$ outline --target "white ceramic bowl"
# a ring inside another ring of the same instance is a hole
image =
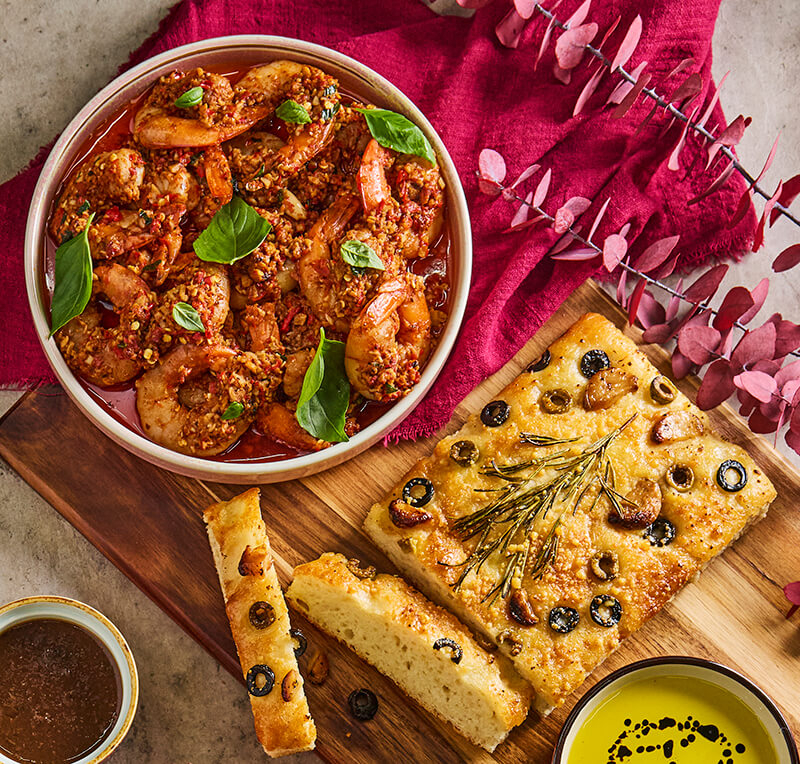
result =
[[[356,456],[398,425],[424,397],[443,367],[455,341],[465,309],[471,277],[471,232],[467,205],[456,169],[443,143],[423,114],[401,91],[371,69],[349,57],[319,45],[281,37],[255,35],[216,38],[185,45],[153,57],[118,77],[87,103],[65,129],[47,159],[34,192],[27,223],[25,246],[25,270],[27,291],[36,331],[49,363],[68,395],[86,416],[109,437],[134,454],[165,469],[196,478],[239,483],[264,483],[291,479],[321,471]],[[245,66],[268,62],[280,58],[287,58],[317,66],[336,77],[343,88],[379,106],[401,112],[422,129],[435,149],[447,188],[447,204],[452,251],[450,315],[437,347],[424,368],[421,379],[411,393],[347,442],[315,453],[275,462],[261,463],[220,462],[182,455],[156,444],[121,424],[96,403],[73,375],[49,333],[45,255],[46,228],[52,204],[64,176],[77,157],[82,143],[103,121],[150,87],[159,76],[176,68],[189,69],[199,66],[213,68],[214,64]]]
[[[557,742],[551,764],[568,764],[571,747],[578,732],[586,721],[605,700],[623,690],[626,684],[649,678],[666,675],[684,677],[686,681],[703,680],[717,686],[738,698],[759,720],[766,731],[778,757],[777,761],[765,758],[763,764],[800,764],[797,748],[787,722],[775,704],[764,692],[745,677],[728,667],[703,659],[680,656],[669,656],[639,661],[617,670],[601,681],[585,694],[573,709],[565,722]]]
[[[0,633],[19,623],[37,619],[50,618],[74,623],[94,635],[106,648],[117,668],[121,681],[122,696],[117,721],[100,745],[83,758],[76,760],[73,764],[97,764],[107,759],[120,744],[131,727],[137,709],[139,689],[137,670],[133,656],[125,639],[116,627],[100,612],[77,600],[55,596],[38,596],[18,600],[0,607]],[[19,764],[14,760],[9,758],[0,752],[0,764]]]

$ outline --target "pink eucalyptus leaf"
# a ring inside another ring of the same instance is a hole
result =
[[[668,169],[675,171],[680,170],[680,161],[679,163],[680,154],[685,144],[690,124],[692,123],[697,113],[698,109],[696,107],[692,112],[689,119],[684,125],[678,141],[670,155],[667,165]]]
[[[644,273],[649,273],[664,263],[674,249],[679,240],[680,236],[676,236],[668,237],[657,240],[648,247],[645,250],[635,262],[637,269]]]
[[[713,321],[713,326],[721,331],[729,329],[733,324],[736,321],[754,305],[754,301],[749,291],[745,287],[739,286],[734,286],[725,296],[721,304]]]
[[[536,215],[538,216],[507,228],[502,231],[503,234],[515,233],[524,230],[528,229],[538,224],[547,219],[545,215]]]
[[[616,291],[616,296],[618,304],[625,310],[628,302],[627,297],[627,279],[628,271],[624,268],[620,268]]]
[[[673,92],[669,99],[670,104],[677,102],[682,105],[693,98],[702,91],[703,84],[701,75],[696,72],[689,75]]]
[[[550,185],[552,173],[551,169],[548,169],[538,184],[533,196],[533,206],[540,208],[547,196]]]
[[[681,302],[679,295],[672,295],[668,304],[666,314],[667,321],[670,321],[677,317]],[[683,278],[680,278],[675,287],[675,291],[679,294],[682,294],[683,284]]]
[[[582,111],[588,101],[596,90],[605,72],[605,67],[600,67],[587,82],[580,94],[573,109],[573,116],[578,116]]]
[[[786,616],[789,619],[800,606],[800,581],[787,584],[783,589],[786,598],[793,604]],[[793,449],[797,451],[800,446],[800,442],[796,446],[790,444]]]
[[[698,123],[698,127],[704,127],[711,115],[719,99],[721,89],[730,72],[729,69],[723,76],[714,88],[714,93]]]
[[[719,353],[726,358],[729,358],[733,344],[733,331],[731,327],[729,329],[721,331],[722,337],[719,348]]]
[[[651,80],[651,73],[644,73],[638,79],[621,101],[612,114],[612,118],[617,119],[623,118],[633,106],[641,93]]]
[[[618,26],[622,19],[621,15],[617,15],[614,21],[606,31],[603,36],[600,42],[597,46],[598,49],[602,49],[605,44],[610,37],[614,32]],[[601,65],[603,69],[606,67]]]
[[[603,246],[603,262],[604,266],[608,272],[611,272],[617,267],[624,257],[627,251],[628,245],[626,239],[622,236],[618,234],[612,234],[605,239]]]
[[[758,410],[756,410],[751,415],[748,421],[748,426],[753,433],[760,434],[766,434],[774,432],[777,430],[777,420],[771,418],[764,415]]]
[[[729,264],[721,264],[712,267],[698,278],[693,284],[686,289],[684,295],[689,301],[696,302],[700,302],[710,299],[716,292],[729,268]]]
[[[752,371],[745,371],[733,377],[733,384],[740,389],[744,390],[759,401],[764,402],[770,401],[774,393],[777,392],[777,385],[774,378],[763,372],[754,370]]]
[[[800,434],[792,430],[787,430],[784,435],[785,440],[788,446],[793,449],[796,453],[800,454]],[[796,605],[791,607],[787,614],[787,618],[791,617],[798,608]]]
[[[633,83],[624,79],[615,88],[607,99],[606,104],[620,104],[635,86],[648,63],[647,61],[642,61],[630,74],[633,79]]]
[[[759,220],[753,242],[752,251],[757,252],[763,246],[766,223],[781,193],[783,185],[781,181],[772,197],[766,202]]]
[[[771,323],[766,323],[756,329],[747,332],[742,338],[732,352],[731,360],[734,367],[737,371],[753,365],[760,360],[770,359],[774,357],[777,332],[775,325]]]
[[[782,192],[778,200],[778,204],[787,209],[800,193],[800,173],[784,182]],[[771,213],[769,224],[771,228],[781,214],[780,209],[773,209]]]
[[[552,256],[557,254],[565,250],[575,241],[575,237],[572,232],[567,232],[555,243],[548,253]]]
[[[692,362],[676,349],[673,352],[671,359],[671,363],[673,374],[676,378],[681,379],[687,376],[692,371]]]
[[[710,167],[717,153],[724,147],[732,148],[740,142],[746,129],[751,122],[751,118],[746,118],[742,115],[738,115],[723,131],[714,142],[710,148],[707,162],[706,169]]]
[[[672,322],[670,321],[664,323],[652,325],[646,329],[642,336],[644,342],[649,343],[662,344],[668,340],[672,333]]]
[[[510,223],[510,228],[514,229],[514,228],[527,221],[529,218],[533,196],[533,192],[529,192],[525,197],[525,201],[521,203]]]
[[[581,25],[587,17],[591,4],[591,0],[585,0],[568,19],[565,24],[567,27],[572,28]]]
[[[688,57],[681,60],[667,75],[667,79],[668,79],[687,70],[695,65],[695,59],[691,57]]]
[[[553,67],[553,74],[556,79],[560,82],[565,85],[569,85],[571,83],[572,75],[572,70],[563,68],[556,62]]]
[[[514,189],[534,174],[542,167],[538,164],[534,163],[529,166],[522,171],[515,181],[511,184],[510,188]]]
[[[596,257],[600,254],[595,250],[591,248],[579,248],[551,255],[551,259],[565,261],[585,261],[590,260]]]
[[[772,377],[775,376],[781,367],[781,360],[769,359],[760,359],[753,364],[750,368],[752,370],[759,371],[767,374]]]
[[[719,359],[710,364],[704,375],[696,397],[696,402],[699,408],[706,410],[712,409],[724,402],[734,393],[735,389],[733,378],[728,361],[724,359]]]
[[[635,51],[642,33],[642,20],[640,15],[637,15],[628,29],[610,67],[612,72],[618,68],[625,65]]]
[[[456,0],[459,6],[466,9],[479,9],[489,4],[493,0]]]
[[[640,278],[633,291],[629,302],[628,313],[628,321],[633,326],[636,322],[642,298],[647,282],[643,279]]]
[[[556,212],[554,216],[553,229],[558,235],[565,233],[571,226],[575,219],[575,217],[571,210],[565,207],[561,207]]]
[[[688,201],[687,205],[692,206],[713,193],[723,186],[735,171],[735,162],[731,160],[713,182],[702,192]]]
[[[521,17],[526,20],[530,19],[534,12],[537,4],[536,0],[514,0],[514,8]]]
[[[717,355],[717,350],[722,336],[715,328],[704,326],[695,326],[687,325],[678,333],[678,347],[680,352],[696,364],[700,366],[707,364]]]
[[[502,184],[505,178],[507,171],[505,160],[499,152],[489,148],[485,148],[480,152],[478,162],[480,177],[485,180],[493,182],[497,184]]]
[[[503,187],[494,181],[489,181],[479,178],[478,183],[479,190],[484,194],[490,196],[499,196],[503,190]]]
[[[744,324],[748,323],[757,315],[764,303],[768,294],[769,288],[769,278],[763,278],[750,292],[754,302],[753,306],[740,317],[739,321]]]
[[[775,375],[776,383],[781,389],[782,395],[787,396],[783,386],[790,382],[800,380],[800,358],[787,364],[780,369]]]
[[[744,218],[751,205],[752,195],[752,186],[746,189],[741,196],[734,212],[732,216],[729,220],[726,225],[728,229],[732,229],[741,222]]]
[[[775,157],[780,136],[779,132],[772,146],[768,156],[761,171],[755,180],[753,185],[757,184],[760,181],[771,166]]]
[[[590,228],[587,240],[591,241],[603,217],[610,202],[610,197],[604,203],[595,218]]]
[[[800,326],[788,320],[782,320],[776,326],[776,337],[775,358],[782,358],[800,348]]]
[[[738,388],[736,390],[737,398],[740,404],[739,413],[741,417],[748,417],[758,408],[759,402],[745,390]]]
[[[536,69],[548,46],[555,26],[555,20],[553,17],[549,22],[546,28],[538,50],[537,56],[534,63],[534,70]]]
[[[790,246],[782,251],[776,258],[772,265],[773,272],[783,272],[796,266],[800,261],[800,244],[796,244]]]
[[[638,319],[641,326],[645,329],[647,329],[654,325],[661,323],[665,320],[665,309],[653,296],[649,291],[644,290],[638,312]]]
[[[556,42],[555,55],[559,66],[563,69],[570,70],[578,66],[585,52],[586,46],[596,37],[598,30],[598,25],[593,22],[573,27],[564,32]]]
[[[513,6],[495,28],[496,35],[501,44],[508,48],[514,49],[518,47],[519,41],[527,22],[517,11]]]
[[[618,233],[621,237],[626,238],[628,234],[632,227],[632,223],[628,222],[620,229]]]

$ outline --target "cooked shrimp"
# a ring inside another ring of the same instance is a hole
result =
[[[256,426],[260,432],[299,451],[317,451],[327,447],[331,444],[316,438],[302,428],[297,420],[295,413],[283,404],[272,402],[261,407],[257,413]]]
[[[283,354],[284,347],[281,341],[279,327],[276,319],[274,303],[263,303],[261,304],[251,304],[246,306],[241,315],[241,323],[247,334],[245,345],[247,349],[255,351],[266,350],[273,350]]]
[[[57,242],[61,242],[69,234],[75,235],[81,232],[90,213],[100,213],[112,206],[138,202],[145,172],[144,160],[139,152],[131,149],[119,149],[114,151],[104,152],[86,161],[67,185],[56,204],[50,229]]]
[[[232,199],[233,193],[233,180],[227,158],[219,146],[212,146],[204,149],[193,164],[194,171],[198,179],[199,199],[191,213],[192,220],[202,229],[208,226],[212,218],[221,207]]]
[[[222,345],[182,345],[175,349],[156,366],[145,373],[136,383],[137,397],[136,404],[144,432],[156,443],[185,454],[197,456],[208,456],[220,453],[232,445],[250,425],[260,404],[269,397],[279,382],[282,363],[277,355],[241,353]],[[234,418],[222,418],[232,403],[242,406],[241,414]]]
[[[290,399],[295,399],[299,398],[306,373],[315,355],[315,349],[310,347],[301,349],[287,355],[286,359],[285,370],[283,381],[283,389],[286,395]]]
[[[394,160],[393,154],[382,146],[373,138],[366,146],[358,172],[358,187],[361,195],[364,211],[368,213],[374,211],[382,204],[391,198],[391,190],[386,177],[386,168],[390,166]]]
[[[145,174],[142,190],[142,200],[143,206],[153,209],[166,205],[180,204],[191,210],[195,208],[200,200],[200,189],[196,180],[181,162],[160,162],[157,164],[148,164]]]
[[[106,259],[115,258],[129,251],[147,247],[158,240],[167,237],[180,237],[180,222],[186,208],[176,204],[160,207],[154,210],[143,210],[120,209],[117,205],[108,209],[102,217],[90,226],[88,237],[92,257],[96,259]]]
[[[430,316],[421,279],[407,273],[405,277],[398,277],[384,281],[351,326],[345,349],[345,369],[355,390],[366,398],[386,402],[405,396],[419,380],[421,366],[426,359],[430,348]]]
[[[130,270],[118,264],[98,266],[94,271],[93,296],[83,313],[73,319],[56,333],[56,339],[68,365],[92,383],[105,387],[123,383],[135,377],[143,367],[143,351],[142,340],[153,308],[155,297],[146,284]],[[113,311],[101,311],[101,302],[104,308],[109,303]]]

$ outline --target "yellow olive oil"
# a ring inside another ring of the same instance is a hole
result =
[[[718,764],[778,764],[776,752],[763,725],[751,710],[733,694],[707,681],[679,676],[664,675],[645,677],[625,685],[600,703],[579,729],[570,750],[566,764]]]

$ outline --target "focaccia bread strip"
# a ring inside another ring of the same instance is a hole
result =
[[[466,738],[490,751],[505,739],[509,731],[525,719],[531,702],[532,690],[516,673],[504,657],[479,646],[470,632],[451,614],[435,605],[397,576],[375,573],[374,568],[362,570],[356,560],[347,560],[342,554],[326,553],[318,559],[295,568],[293,581],[286,593],[287,599],[317,625],[346,644],[361,657],[398,684],[400,688],[436,716],[450,723]]]
[[[493,639],[535,689],[537,710],[544,713],[561,703],[626,638],[651,617],[752,522],[764,515],[775,496],[773,485],[743,449],[712,434],[708,416],[683,396],[613,324],[597,314],[587,314],[457,433],[438,442],[431,456],[420,460],[383,500],[372,506],[364,528],[380,548],[428,595],[451,608],[464,622]],[[465,563],[481,541],[487,514],[499,521],[486,538],[488,545],[517,519],[521,524],[508,543],[465,572]],[[557,484],[591,463],[599,466],[583,481],[563,489],[571,504],[539,502],[538,487]],[[598,460],[571,461],[611,437]],[[506,581],[506,596],[498,596],[496,586]],[[513,567],[514,560],[523,560],[524,571]],[[616,497],[618,512],[608,495]]]
[[[295,654],[287,608],[274,566],[269,541],[261,514],[258,488],[254,488],[228,501],[213,505],[205,511],[204,516],[235,644],[248,688],[258,738],[267,754],[272,758],[313,749],[316,741],[316,729],[309,710]]]

